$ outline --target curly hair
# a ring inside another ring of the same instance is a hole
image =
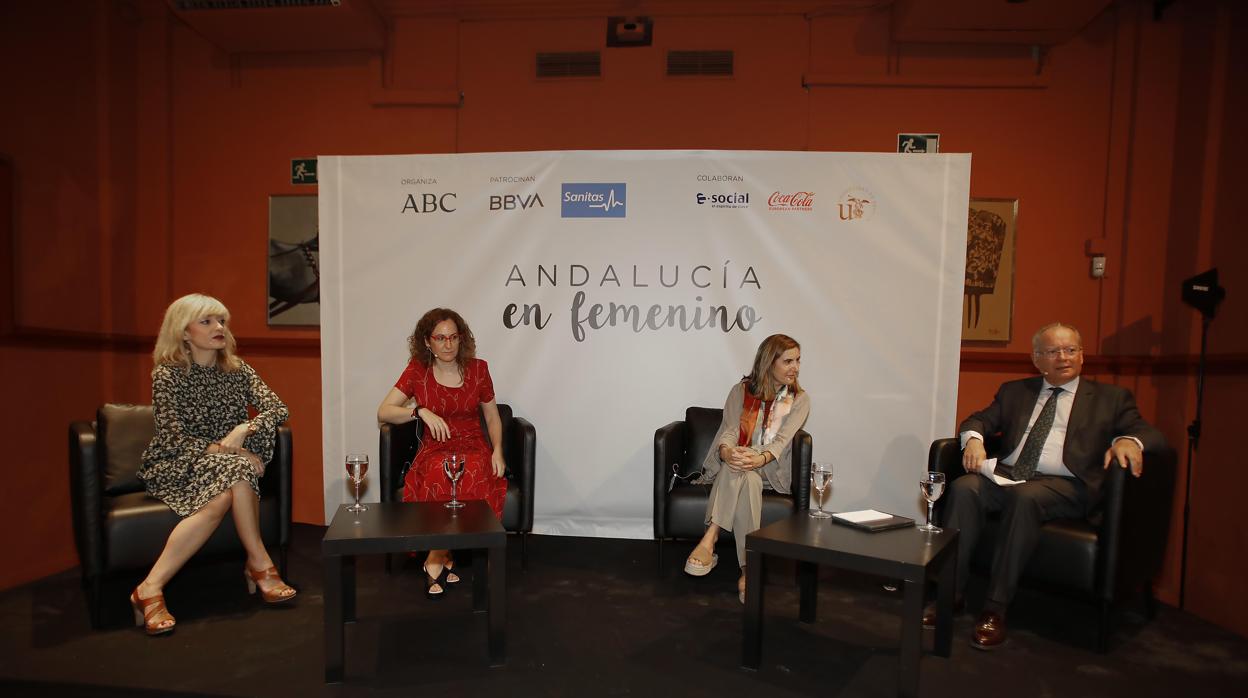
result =
[[[435,325],[448,320],[455,324],[459,338],[458,351],[456,361],[459,366],[461,374],[466,371],[468,362],[475,357],[475,337],[467,324],[457,312],[446,308],[434,308],[423,315],[416,325],[413,332],[408,338],[409,353],[412,359],[427,367],[432,364],[432,355],[425,343],[431,338]]]
[[[208,316],[219,315],[225,324],[226,347],[217,352],[217,364],[223,371],[230,372],[237,371],[241,366],[241,361],[236,355],[236,342],[229,326],[230,313],[224,304],[213,297],[197,293],[192,293],[175,300],[166,310],[153,352],[154,371],[162,365],[179,365],[190,371],[191,358],[189,342],[184,339],[184,333],[190,324]]]
[[[800,343],[785,334],[775,334],[764,339],[757,349],[751,372],[741,379],[747,383],[747,388],[752,395],[766,401],[774,399],[779,387],[771,375],[771,366],[789,349],[800,349]],[[792,385],[792,392],[799,395],[803,390],[795,379]]]

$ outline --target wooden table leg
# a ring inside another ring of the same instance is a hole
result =
[[[488,548],[488,606],[487,617],[490,664],[493,668],[503,666],[506,660],[505,633],[505,592],[506,546],[502,545]]]
[[[818,567],[815,563],[804,561],[798,561],[796,571],[799,588],[799,620],[804,623],[814,623],[817,613],[817,583]]]
[[[950,550],[937,577],[937,616],[934,643],[934,654],[943,657],[949,657],[951,653],[953,618],[953,609],[956,591],[956,580],[958,561],[958,549],[956,541],[947,545]]]
[[[355,622],[357,618],[356,605],[357,601],[356,584],[356,556],[342,556],[341,572],[342,586],[342,605],[343,623]]]
[[[746,548],[746,590],[745,607],[743,613],[743,625],[742,668],[757,670],[760,664],[761,646],[761,627],[763,607],[763,599],[764,557],[760,552]]]
[[[484,613],[489,611],[489,600],[488,593],[490,582],[487,569],[488,561],[487,551],[482,549],[474,549],[469,551],[472,557],[473,578],[472,583],[472,609],[474,613]]]
[[[925,583],[924,574],[918,579],[907,579],[903,581],[904,588],[903,609],[901,617],[901,643],[900,652],[899,695],[905,698],[915,698],[918,694],[922,628],[922,617],[924,601]]]
[[[323,559],[324,579],[324,602],[325,678],[326,683],[337,683],[343,681],[344,655],[344,640],[343,587],[345,562],[343,557],[326,555]]]

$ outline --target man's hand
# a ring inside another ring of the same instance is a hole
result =
[[[982,440],[977,438],[972,438],[967,441],[962,457],[962,463],[966,472],[979,472],[986,457],[986,452]]]
[[[1104,468],[1108,469],[1112,463],[1116,462],[1123,468],[1129,467],[1133,476],[1138,477],[1142,476],[1143,460],[1143,454],[1138,444],[1132,438],[1120,438],[1115,440],[1104,456]]]

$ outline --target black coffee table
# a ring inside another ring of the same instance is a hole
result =
[[[367,511],[355,514],[346,510],[346,504],[339,507],[322,541],[322,550],[325,579],[324,596],[325,670],[326,682],[339,682],[343,679],[344,659],[344,623],[355,621],[355,559],[357,555],[397,553],[435,549],[469,549],[473,551],[473,611],[488,613],[488,649],[491,666],[501,666],[505,661],[505,586],[506,532],[487,504],[480,500],[465,502],[465,508],[447,509],[442,503],[369,503]]]
[[[901,580],[904,587],[901,632],[899,695],[909,697],[918,693],[925,582],[932,576],[938,583],[937,618],[934,653],[945,658],[950,655],[953,603],[957,562],[957,530],[929,534],[912,527],[876,532],[870,532],[811,517],[804,511],[760,529],[746,536],[747,590],[743,624],[742,667],[756,670],[760,664],[762,618],[764,597],[762,583],[767,556],[796,559],[800,594],[799,615],[801,622],[815,621],[817,564]]]

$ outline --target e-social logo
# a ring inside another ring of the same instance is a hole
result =
[[[709,194],[701,193],[697,193],[696,197],[696,201],[699,206],[708,204],[713,208],[748,208],[750,204],[750,194],[741,192],[724,194],[718,193]]]
[[[563,183],[561,197],[561,218],[626,218],[626,183]]]

